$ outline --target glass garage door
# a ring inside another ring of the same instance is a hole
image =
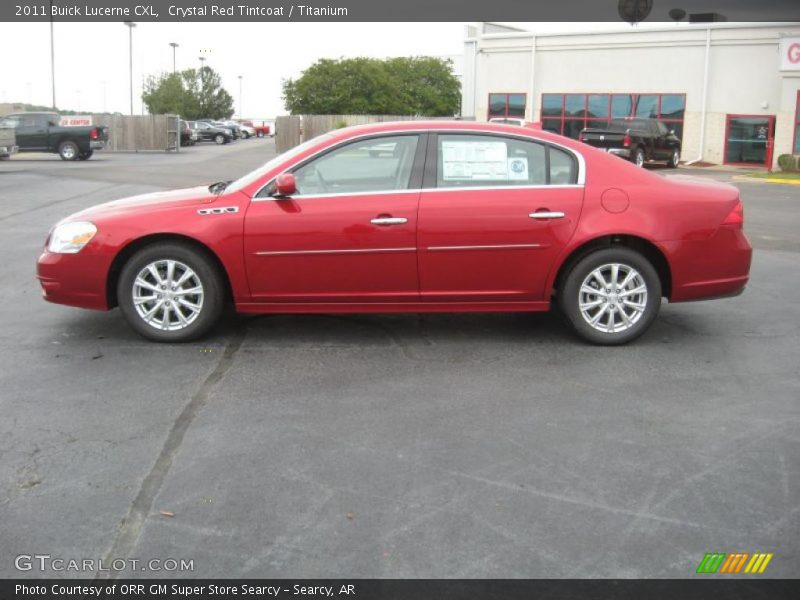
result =
[[[775,116],[728,115],[726,129],[725,164],[759,165],[766,165],[768,161],[774,134]]]

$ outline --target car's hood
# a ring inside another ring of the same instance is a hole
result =
[[[215,202],[218,196],[210,192],[207,185],[189,188],[155,192],[133,196],[97,205],[74,214],[66,219],[70,221],[90,219],[115,214],[160,210],[166,208],[183,205]]]

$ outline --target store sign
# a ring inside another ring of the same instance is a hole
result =
[[[800,37],[783,37],[780,42],[781,70],[800,71]]]
[[[92,115],[70,115],[68,116],[62,116],[60,122],[60,126],[64,127],[75,126],[92,126]]]

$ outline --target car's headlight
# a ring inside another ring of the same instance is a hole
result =
[[[67,222],[59,225],[55,227],[50,236],[50,240],[48,246],[48,251],[54,253],[65,253],[72,254],[77,253],[95,236],[97,229],[93,223],[89,222]]]

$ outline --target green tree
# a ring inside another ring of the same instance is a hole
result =
[[[460,100],[460,83],[452,73],[450,61],[431,57],[382,59],[356,58],[335,60],[321,59],[312,65],[296,80],[283,80],[283,98],[287,109],[293,114],[386,114],[432,116],[451,116],[458,111]]]
[[[233,113],[233,97],[222,87],[220,76],[210,67],[206,66],[199,70],[188,69],[178,73],[163,74],[158,77],[151,77],[147,80],[142,98],[150,114],[177,114],[184,118],[191,120],[199,118],[229,118]]]

